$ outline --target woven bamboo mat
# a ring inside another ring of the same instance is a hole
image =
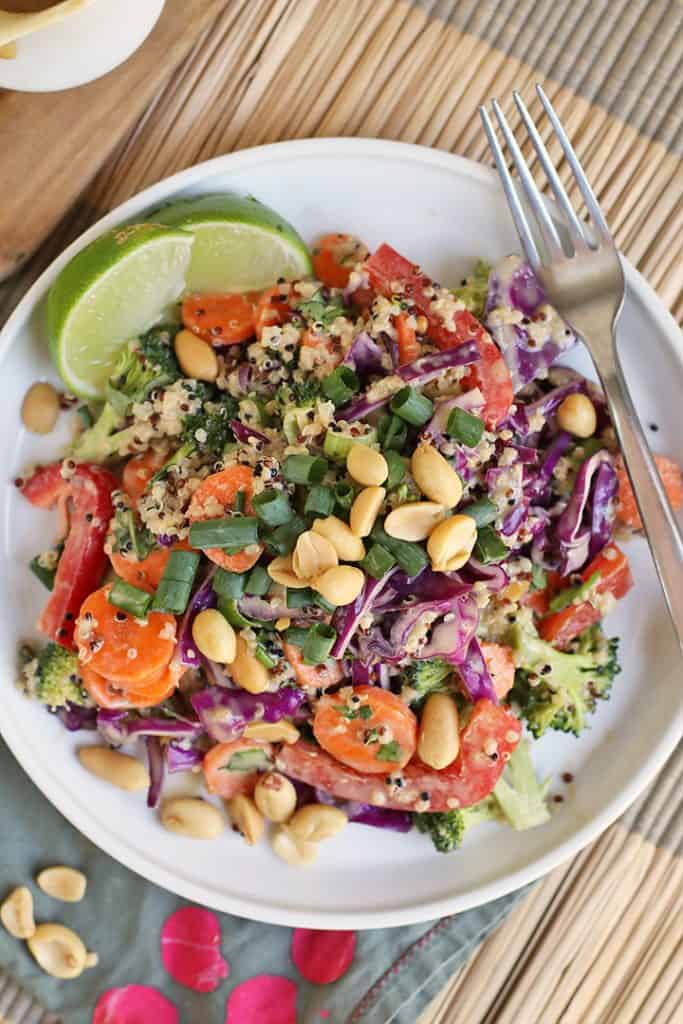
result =
[[[45,264],[89,223],[117,203],[165,175],[219,153],[279,139],[310,136],[353,135],[400,139],[445,149],[479,160],[488,159],[475,108],[493,95],[507,100],[513,87],[530,96],[533,82],[542,82],[571,135],[621,248],[648,278],[679,321],[683,321],[683,3],[672,0],[225,0],[216,19],[91,180],[82,180],[82,195],[23,271],[0,287],[0,320]],[[454,979],[444,978],[444,989],[420,1024],[632,1024],[672,1024],[683,1019],[683,815],[683,757],[677,758],[641,803],[588,849],[539,885]],[[167,17],[182,10],[183,0],[167,0]]]

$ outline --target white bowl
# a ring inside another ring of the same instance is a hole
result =
[[[55,23],[17,40],[17,57],[0,61],[0,87],[19,91],[38,92],[57,91],[72,88],[101,77],[125,61],[141,45],[156,23],[164,5],[164,0],[95,0],[95,2]]]
[[[457,281],[477,257],[497,258],[517,249],[517,241],[495,175],[483,166],[437,151],[391,142],[349,139],[292,141],[217,158],[153,186],[105,217],[62,254],[32,287],[6,325],[0,339],[5,398],[0,408],[0,429],[8,447],[7,483],[2,496],[1,568],[6,598],[0,626],[0,677],[6,680],[0,724],[5,740],[32,779],[71,822],[108,853],[147,878],[183,896],[218,909],[269,922],[325,928],[371,928],[426,920],[484,903],[531,881],[576,853],[619,816],[650,781],[673,750],[683,727],[683,691],[678,653],[645,542],[637,539],[627,545],[637,584],[608,621],[608,633],[621,635],[622,674],[617,678],[611,702],[600,705],[588,731],[579,739],[552,732],[533,747],[540,773],[554,773],[553,792],[564,794],[547,825],[521,834],[490,824],[472,832],[461,850],[445,857],[434,852],[426,837],[396,835],[356,825],[323,845],[317,866],[303,871],[286,866],[264,845],[251,849],[229,832],[211,844],[170,836],[146,807],[144,794],[126,795],[85,774],[73,753],[89,734],[68,735],[57,721],[12,688],[17,640],[27,636],[46,595],[25,567],[31,556],[46,546],[54,529],[53,515],[30,508],[9,482],[29,462],[57,455],[59,438],[38,441],[20,428],[19,407],[27,386],[39,376],[58,381],[48,356],[43,325],[44,297],[55,276],[75,252],[106,229],[176,196],[232,189],[248,191],[280,211],[309,239],[332,229],[357,233],[372,247],[386,240],[445,282]],[[682,339],[676,325],[642,277],[627,264],[628,295],[621,325],[621,339],[628,376],[645,422],[659,424],[655,447],[683,461],[680,402],[683,380]],[[199,789],[198,782],[175,775],[168,788],[173,792]],[[584,372],[592,372],[586,353],[576,352],[570,362]],[[570,787],[560,783],[559,774],[569,770],[576,778]]]

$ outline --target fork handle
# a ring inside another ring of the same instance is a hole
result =
[[[680,645],[683,650],[683,539],[654,462],[617,358],[610,368],[602,370],[598,367],[609,406],[615,431],[620,444],[655,566],[661,583],[668,608]]]

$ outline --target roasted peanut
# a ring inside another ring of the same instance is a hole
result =
[[[358,597],[362,590],[365,582],[365,577],[363,571],[353,566],[341,565],[329,569],[320,576],[311,581],[311,587],[331,604],[338,606],[343,606],[351,603]]]
[[[284,719],[278,722],[253,722],[246,726],[243,735],[247,738],[258,739],[276,743],[282,742],[287,743],[295,743],[300,737],[299,730],[290,722]]]
[[[276,772],[269,772],[259,777],[254,792],[254,800],[258,808],[265,818],[272,822],[279,823],[287,821],[292,815],[296,809],[297,797],[296,789],[288,778]]]
[[[363,489],[356,497],[352,505],[349,517],[351,530],[358,537],[367,537],[370,533],[384,501],[386,494],[385,488],[380,486],[371,486]]]
[[[457,757],[459,750],[458,714],[456,704],[447,693],[433,693],[427,699],[424,706],[419,730],[417,751],[421,760],[430,767],[440,770],[451,764]]]
[[[268,670],[256,657],[252,652],[242,633],[238,633],[236,639],[236,654],[229,666],[229,673],[234,682],[240,687],[253,694],[264,692],[268,687],[270,678]]]
[[[38,964],[46,973],[54,977],[67,980],[77,978],[86,967],[92,965],[92,960],[79,936],[70,929],[58,924],[40,924],[27,942],[31,953]]]
[[[318,855],[318,847],[316,843],[298,839],[291,834],[287,825],[280,825],[273,834],[271,842],[274,852],[290,866],[306,866],[315,862]]]
[[[64,902],[78,902],[84,898],[87,882],[86,876],[82,872],[67,866],[55,866],[41,870],[36,879],[37,884],[47,895]]]
[[[434,502],[412,502],[397,507],[385,518],[384,529],[389,536],[406,541],[421,541],[427,538],[436,525],[444,519],[445,513],[443,506]]]
[[[265,826],[263,816],[254,802],[250,797],[243,794],[238,794],[227,801],[227,807],[233,824],[244,838],[248,845],[252,846],[259,842],[263,835]]]
[[[218,362],[216,354],[212,346],[188,330],[182,329],[177,333],[174,344],[175,353],[183,373],[189,378],[210,382],[215,381],[218,375]]]
[[[292,558],[292,567],[294,572],[299,578],[307,581],[338,564],[338,556],[335,548],[330,540],[313,530],[306,530],[298,537]]]
[[[446,509],[450,509],[456,506],[462,497],[462,483],[456,471],[434,446],[427,441],[423,441],[416,448],[411,459],[411,471],[414,479],[421,492],[432,501],[441,505]]]
[[[308,804],[298,810],[290,820],[288,827],[292,836],[300,840],[312,842],[318,842],[333,836],[342,830],[348,822],[346,815],[338,808],[324,804]]]
[[[590,399],[585,394],[575,393],[567,396],[562,402],[557,410],[558,425],[564,430],[580,438],[588,438],[594,434],[597,426],[597,419],[595,407]]]
[[[134,791],[146,789],[149,785],[149,774],[145,765],[135,758],[117,751],[101,746],[85,746],[79,748],[77,753],[82,765],[91,773],[123,790]]]
[[[0,906],[0,919],[8,932],[14,937],[20,939],[28,939],[34,934],[36,929],[33,912],[33,899],[30,890],[24,886],[13,889]]]
[[[349,475],[358,483],[365,487],[382,485],[388,476],[388,465],[383,455],[376,450],[365,445],[357,444],[352,445],[347,456],[346,465]]]
[[[217,609],[208,608],[198,613],[192,624],[192,634],[193,640],[201,654],[213,661],[223,664],[231,664],[236,654],[236,635],[232,626]]]
[[[216,808],[202,799],[193,797],[178,797],[165,800],[161,809],[161,823],[167,830],[188,838],[208,840],[216,838],[224,829],[224,822],[222,816]]]
[[[335,549],[340,561],[344,562],[361,561],[365,556],[365,547],[362,541],[344,521],[332,515],[326,518],[314,520],[312,530],[329,540]]]
[[[269,564],[267,568],[268,574],[273,581],[285,587],[292,589],[302,589],[308,587],[308,581],[300,579],[295,573],[292,566],[292,555],[275,557]]]
[[[60,409],[59,395],[51,384],[47,382],[37,382],[31,386],[24,397],[21,409],[21,419],[27,429],[34,433],[44,435],[50,433],[56,424]]]
[[[431,560],[433,571],[449,572],[459,569],[469,560],[477,538],[477,527],[474,519],[467,515],[455,515],[439,523],[429,536],[427,543],[427,550]]]

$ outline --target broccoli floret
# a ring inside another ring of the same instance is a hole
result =
[[[457,809],[452,811],[425,813],[415,813],[412,818],[418,830],[430,836],[437,851],[443,853],[448,853],[460,846],[465,832],[465,820],[461,810]]]
[[[178,328],[174,325],[164,325],[150,330],[140,339],[129,342],[122,350],[105,388],[106,400],[95,423],[80,435],[73,447],[73,454],[80,460],[101,462],[123,453],[133,440],[136,428],[124,424],[133,404],[144,401],[153,389],[166,387],[182,376],[181,372],[173,351],[172,342]]]
[[[417,813],[413,815],[414,823],[419,831],[430,836],[437,851],[444,853],[450,852],[460,846],[466,833],[475,826],[487,821],[500,820],[501,816],[500,808],[493,794],[489,794],[486,798],[469,807],[445,812]]]
[[[549,777],[542,782],[538,782],[530,754],[530,742],[522,741],[517,746],[493,791],[493,796],[508,823],[516,830],[526,830],[537,826],[549,820],[550,814],[545,800],[550,783]]]
[[[341,293],[331,294],[328,288],[320,288],[308,299],[299,301],[296,307],[299,313],[311,324],[321,324],[323,328],[328,329],[336,318],[346,316],[348,312]]]
[[[460,287],[453,289],[453,294],[464,302],[468,310],[479,319],[483,319],[488,292],[488,284],[491,267],[489,263],[480,259],[475,265],[472,274],[466,279],[466,283]]]
[[[607,640],[599,627],[593,627],[577,640],[571,653],[559,651],[544,641],[531,629],[515,625],[510,632],[509,640],[516,653],[516,661],[520,665],[515,674],[515,683],[509,697],[519,705],[532,734],[538,738],[549,728],[578,735],[586,725],[587,715],[595,710],[597,699],[608,699],[612,680],[620,669],[617,660],[617,639]]]
[[[32,677],[32,691],[38,700],[50,707],[61,707],[67,703],[84,704],[86,700],[82,687],[77,654],[55,643],[48,643],[38,655],[37,662],[29,662],[25,667],[25,674]]]
[[[321,381],[313,377],[308,377],[303,383],[282,384],[278,389],[276,396],[277,403],[281,410],[285,410],[291,407],[309,407],[315,404],[316,400],[322,397]]]
[[[238,403],[230,395],[222,394],[218,400],[206,399],[199,410],[186,416],[183,421],[182,445],[155,475],[153,480],[162,479],[173,466],[181,463],[197,451],[217,457],[222,455],[227,445],[235,440],[230,424],[231,420],[236,418],[238,411]]]
[[[449,679],[453,673],[453,667],[442,659],[435,658],[413,661],[402,670],[402,683],[416,692],[413,702],[421,701],[430,694],[436,692],[449,692],[452,688],[449,684]]]

